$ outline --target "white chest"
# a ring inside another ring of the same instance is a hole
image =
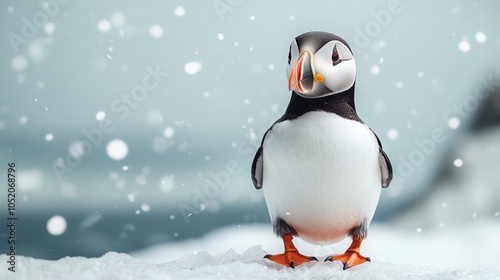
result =
[[[378,145],[375,137],[366,125],[327,112],[310,112],[296,119],[276,124],[266,137],[263,146],[263,190],[272,221],[279,216],[296,229],[301,237],[314,243],[328,243],[345,237],[350,230],[365,220],[369,223],[373,216],[381,192],[381,176],[378,161]]]

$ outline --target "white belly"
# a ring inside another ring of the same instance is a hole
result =
[[[378,158],[379,150],[376,138],[366,125],[327,112],[309,112],[296,119],[276,124],[266,137],[263,146],[263,191],[272,221],[280,217],[295,229],[301,238],[312,243],[327,244],[345,238],[351,229],[359,225],[365,220],[368,225],[372,218],[378,202],[381,190],[381,176]]]

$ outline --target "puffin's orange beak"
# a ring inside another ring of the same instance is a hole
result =
[[[304,51],[291,71],[290,76],[288,82],[288,86],[289,90],[292,90],[299,93],[305,93],[309,92],[312,88],[313,82],[313,71],[311,66],[311,62],[312,54],[308,51]]]
[[[324,81],[322,74],[316,73],[315,72],[312,61],[313,54],[309,51],[303,51],[300,57],[291,72],[288,81],[288,88],[298,93],[305,94],[309,93],[313,87],[314,81],[319,83]]]

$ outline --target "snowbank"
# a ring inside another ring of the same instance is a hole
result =
[[[364,254],[371,257],[372,261],[345,271],[339,262],[330,263],[321,261],[328,255],[343,252],[349,243],[348,239],[336,245],[323,247],[310,245],[297,239],[296,245],[303,253],[317,256],[320,261],[308,263],[293,269],[274,264],[262,257],[268,253],[281,253],[282,245],[279,239],[273,237],[270,226],[252,226],[230,227],[215,231],[202,239],[158,246],[134,253],[130,256],[126,254],[110,252],[99,258],[67,257],[56,261],[42,260],[29,257],[17,256],[16,273],[9,272],[6,267],[7,255],[0,255],[0,261],[3,267],[0,273],[0,279],[134,279],[333,279],[500,279],[500,269],[494,267],[498,262],[499,243],[492,243],[500,234],[500,223],[497,219],[489,221],[479,221],[462,228],[445,228],[440,232],[407,232],[383,225],[372,225],[370,236],[361,250]],[[253,246],[248,244],[262,244]]]
[[[68,257],[56,261],[40,260],[29,257],[18,257],[18,263],[17,272],[13,273],[4,271],[0,273],[2,279],[91,279],[116,280],[159,279],[333,279],[467,279],[472,277],[478,279],[493,279],[500,277],[500,270],[476,269],[446,269],[422,266],[393,264],[377,261],[365,264],[343,271],[340,263],[332,263],[318,262],[305,264],[294,269],[284,267],[268,262],[261,257],[267,253],[259,246],[250,247],[245,253],[241,254],[230,251],[225,254],[213,256],[205,252],[190,255],[169,263],[159,264],[153,264],[133,258],[126,254],[111,252],[99,258]],[[1,255],[0,260],[4,264],[7,256]]]

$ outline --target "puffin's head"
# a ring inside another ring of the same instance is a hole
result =
[[[341,38],[333,34],[324,32],[309,32],[296,37],[292,42],[289,50],[287,72],[289,90],[292,90],[301,96],[307,98],[315,98],[327,96],[343,92],[350,88],[354,85],[356,74],[355,60],[348,44]]]

